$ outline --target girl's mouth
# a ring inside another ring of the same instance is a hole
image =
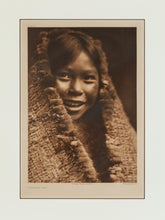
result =
[[[71,111],[79,111],[84,103],[85,102],[73,100],[64,100],[64,104],[67,109]]]

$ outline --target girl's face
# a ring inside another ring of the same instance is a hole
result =
[[[95,104],[98,95],[99,85],[99,75],[96,68],[93,63],[90,57],[83,50],[74,61],[64,67],[60,69],[55,73],[56,75],[56,87],[58,92],[63,100],[63,102],[68,112],[73,120],[77,120],[78,119]]]

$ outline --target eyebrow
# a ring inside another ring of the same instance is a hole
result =
[[[83,73],[88,74],[94,73],[98,73],[97,70],[96,70],[93,68],[89,69],[86,69],[82,70]],[[73,72],[75,71],[71,68],[69,67],[66,67],[62,68],[62,71],[68,71]]]
[[[91,70],[84,70],[83,72],[88,74],[89,73],[94,73],[92,72],[96,73],[98,72],[93,69],[89,69]]]

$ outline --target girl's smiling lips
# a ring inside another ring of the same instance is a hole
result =
[[[82,106],[86,103],[85,102],[77,100],[64,100],[64,104],[66,108],[70,111],[77,111],[81,110]]]

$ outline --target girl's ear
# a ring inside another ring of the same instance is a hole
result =
[[[102,84],[104,88],[107,88],[109,84],[108,80],[102,80]]]
[[[109,84],[109,81],[105,79],[100,79],[100,89],[104,88],[108,88]]]

